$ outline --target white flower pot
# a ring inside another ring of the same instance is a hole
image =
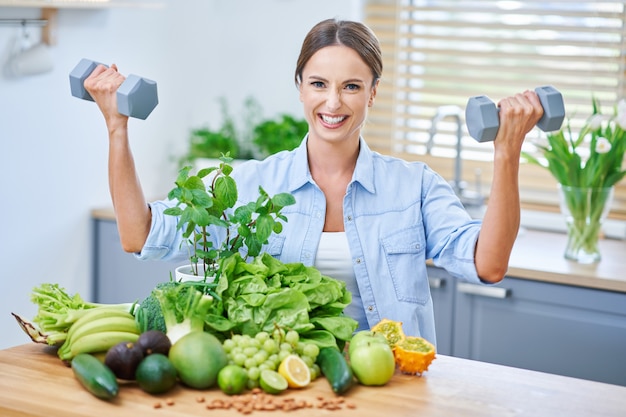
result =
[[[204,269],[202,263],[198,263],[199,275],[194,274],[192,266],[188,264],[180,266],[175,269],[175,279],[177,282],[192,281],[201,281],[205,278],[203,274]],[[212,282],[215,278],[212,271],[210,276],[209,274],[206,278],[206,282]]]

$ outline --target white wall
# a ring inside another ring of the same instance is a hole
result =
[[[163,0],[164,7],[157,9],[120,8],[96,10],[60,10],[58,16],[57,45],[52,48],[55,67],[50,73],[17,79],[0,76],[0,229],[2,244],[0,252],[0,349],[28,342],[9,312],[14,312],[31,319],[37,310],[30,300],[31,288],[44,282],[59,283],[69,291],[89,298],[91,291],[92,234],[90,216],[91,209],[110,206],[107,181],[107,137],[103,121],[94,104],[70,97],[67,74],[82,57],[118,64],[122,73],[135,73],[158,81],[160,103],[146,121],[130,120],[131,141],[145,194],[150,198],[163,196],[171,187],[176,170],[171,158],[184,151],[188,130],[199,125],[220,123],[217,97],[226,96],[235,116],[244,99],[252,94],[261,104],[267,117],[283,111],[301,116],[301,108],[293,81],[293,70],[302,39],[308,30],[319,20],[335,17],[357,20],[361,18],[361,0],[233,0]],[[12,40],[21,32],[18,27],[0,26],[0,65],[4,65]],[[39,18],[39,9],[0,7],[0,18]],[[39,29],[31,29],[31,36],[38,36]]]

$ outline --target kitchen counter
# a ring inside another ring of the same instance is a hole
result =
[[[289,412],[290,415],[323,415],[364,417],[385,415],[402,416],[499,416],[560,416],[577,417],[623,416],[626,409],[626,387],[583,380],[447,356],[439,355],[422,377],[397,373],[385,387],[356,386],[346,394],[340,410],[304,409]],[[228,399],[217,388],[203,391],[193,390],[179,386],[169,393],[159,396],[152,396],[143,392],[133,382],[120,385],[120,394],[113,402],[99,400],[82,388],[74,377],[72,371],[59,360],[52,348],[39,344],[32,343],[0,351],[0,415],[4,417],[92,416],[141,417],[156,416],[166,417],[204,415],[208,412],[205,405],[216,399]],[[329,399],[335,398],[326,380],[320,377],[305,389],[288,391],[276,398],[290,397],[305,400],[313,404],[319,402],[318,397]],[[254,411],[252,415],[281,416],[285,411]],[[242,415],[235,410],[219,410],[219,415]],[[173,401],[172,405],[165,404],[169,398]],[[352,404],[355,408],[347,408],[346,403]],[[155,408],[155,403],[161,403],[161,408]],[[198,402],[199,397],[205,398],[203,403]]]
[[[517,239],[510,259],[508,275],[519,278],[561,284],[578,286],[626,293],[626,240],[603,239],[599,242],[602,259],[598,264],[584,265],[567,260],[563,256],[566,243],[566,234],[558,233],[521,229]],[[98,209],[92,211],[92,217],[97,220],[109,220],[116,221],[112,209]]]
[[[585,265],[565,259],[563,255],[566,244],[566,235],[562,233],[545,232],[530,230],[521,230],[513,249],[509,264],[508,275],[519,278],[561,284],[571,285],[626,293],[626,240],[600,239],[599,244],[602,260],[594,264]]]

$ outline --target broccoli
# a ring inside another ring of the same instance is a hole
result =
[[[203,331],[207,314],[212,304],[213,297],[207,294],[203,290],[215,285],[203,283],[189,282],[191,283],[170,281],[157,285],[146,299],[142,302],[137,310],[136,317],[141,333],[150,330],[159,330],[167,334],[172,344],[186,334],[192,331]]]
[[[171,287],[176,287],[179,285],[174,281],[169,281],[167,282],[159,283],[144,300],[141,301],[136,311],[135,316],[140,332],[143,333],[149,330],[157,330],[166,333],[166,328],[160,304],[155,295],[155,290]]]

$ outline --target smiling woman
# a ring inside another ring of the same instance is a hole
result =
[[[231,174],[237,185],[237,201],[230,211],[250,214],[250,206],[240,202],[255,201],[260,189],[268,195],[291,193],[296,203],[285,207],[272,233],[261,242],[261,252],[287,264],[300,263],[308,267],[325,264],[319,254],[325,253],[323,233],[336,233],[347,245],[342,277],[356,295],[341,298],[345,305],[354,299],[354,317],[363,329],[372,326],[385,317],[403,322],[405,333],[436,342],[434,314],[426,270],[426,259],[432,259],[455,276],[474,283],[501,281],[507,269],[509,255],[519,227],[517,173],[520,146],[525,134],[536,124],[543,112],[535,92],[520,93],[503,101],[495,152],[492,196],[482,223],[470,217],[447,182],[422,162],[411,163],[371,151],[361,130],[375,101],[382,73],[382,55],[377,37],[365,24],[328,18],[316,24],[305,37],[296,66],[295,77],[308,126],[308,134],[296,149],[272,155],[261,161],[251,160],[239,165]],[[146,203],[133,162],[127,128],[128,119],[117,112],[113,91],[125,78],[113,66],[96,68],[85,84],[105,117],[110,140],[109,168],[111,192],[123,247],[144,259],[178,260],[187,256],[187,249],[183,243],[191,231],[176,218],[166,214],[180,202],[171,199]],[[195,242],[197,249],[218,247],[225,234],[232,232],[219,227],[221,220],[207,225],[206,241]],[[244,252],[216,260],[222,269],[236,256],[244,255],[243,261],[254,263]],[[334,302],[327,314],[343,313],[343,306]],[[324,327],[321,317],[315,321]],[[327,297],[326,290],[318,295]]]

